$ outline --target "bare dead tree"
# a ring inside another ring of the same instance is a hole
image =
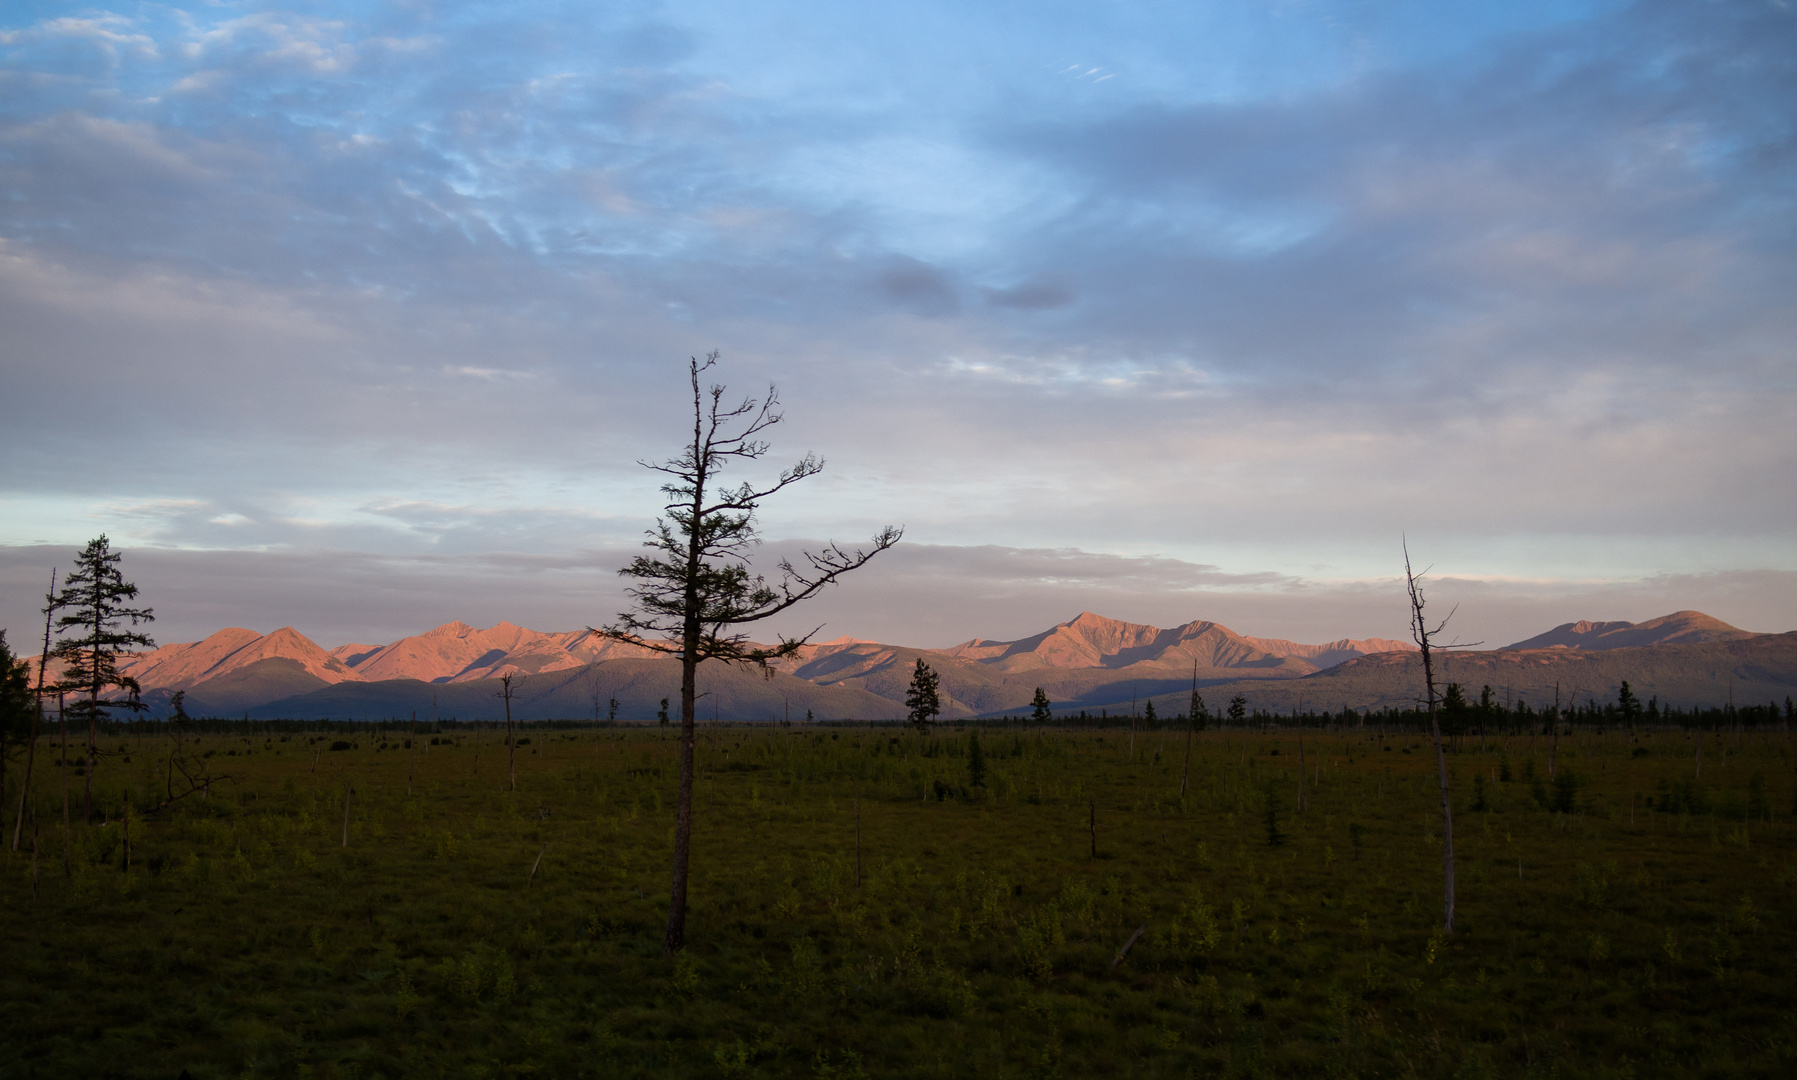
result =
[[[1197,676],[1198,662],[1194,658],[1191,697],[1188,719],[1188,728],[1180,793],[1181,801],[1185,798],[1188,789],[1193,735],[1204,726],[1208,717],[1205,705],[1197,687]]]
[[[1475,644],[1441,646],[1434,641],[1454,614],[1453,610],[1431,630],[1425,618],[1425,602],[1418,575],[1413,574],[1406,541],[1404,548],[1407,589],[1411,612],[1411,627],[1413,638],[1420,650],[1425,679],[1426,701],[1437,758],[1443,831],[1444,898],[1444,930],[1453,934],[1455,910],[1455,873],[1449,781],[1439,719],[1433,668],[1432,652],[1437,649],[1470,647]]]
[[[63,846],[65,877],[72,877],[72,858],[71,851],[72,839],[69,780],[68,775],[68,726],[63,693],[59,688],[57,692],[58,704],[58,721],[61,732],[61,751],[59,755],[59,765],[62,777],[63,799]]]
[[[771,385],[765,397],[725,406],[723,385],[701,386],[701,374],[717,364],[717,351],[688,365],[694,415],[691,440],[678,459],[642,465],[670,477],[661,490],[671,499],[645,545],[659,556],[639,556],[619,573],[637,581],[627,592],[635,605],[599,634],[677,657],[681,663],[680,771],[670,904],[665,943],[670,954],[684,947],[694,778],[696,670],[706,660],[754,665],[771,678],[770,662],[795,655],[816,631],[799,638],[781,636],[777,646],[755,646],[739,628],[775,616],[806,600],[899,541],[903,530],[889,526],[874,535],[871,548],[849,551],[831,542],[822,552],[805,553],[803,570],[783,559],[778,584],[750,572],[749,555],[760,540],[755,517],[761,501],[821,471],[824,462],[809,453],[764,486],[723,487],[718,474],[730,464],[756,461],[771,450],[762,435],[782,419],[776,390]]]
[[[1296,805],[1296,810],[1300,813],[1304,812],[1308,805],[1306,782],[1306,762],[1304,748],[1302,720],[1294,712],[1294,721],[1298,728],[1298,787]]]
[[[1555,707],[1551,720],[1553,739],[1550,755],[1549,774],[1550,780],[1555,778],[1557,757],[1557,748],[1559,739],[1561,719],[1560,706],[1560,684],[1556,680],[1555,689]],[[1700,741],[1699,762],[1701,757],[1701,743]]]
[[[508,750],[509,788],[515,792],[516,786],[515,753],[516,749],[511,706],[515,673],[508,672],[501,677],[502,688],[500,694],[504,701],[506,720],[506,742]]]
[[[11,849],[16,852],[20,849],[27,800],[34,768],[35,752],[43,717],[43,700],[45,692],[47,663],[50,650],[56,590],[55,586],[57,571],[53,567],[49,592],[46,596],[44,641],[39,659],[31,731],[26,753],[26,761],[20,794],[18,812]]]

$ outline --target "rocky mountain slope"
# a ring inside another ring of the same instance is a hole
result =
[[[946,649],[921,649],[846,638],[807,646],[769,679],[714,664],[701,668],[701,683],[717,698],[699,707],[724,719],[764,719],[784,715],[896,719],[919,658],[940,673],[945,718],[1025,712],[1038,685],[1061,713],[1126,711],[1151,698],[1163,712],[1183,710],[1194,677],[1215,705],[1240,692],[1253,708],[1374,707],[1411,701],[1421,680],[1408,642],[1352,638],[1316,646],[1244,635],[1202,619],[1165,629],[1085,614],[1014,642],[974,639]],[[547,634],[503,622],[482,630],[458,621],[383,646],[345,645],[327,652],[289,627],[264,635],[240,628],[225,629],[200,642],[165,646],[129,661],[124,670],[140,681],[153,708],[162,708],[176,689],[186,691],[190,711],[226,715],[368,717],[430,710],[466,718],[500,716],[496,679],[508,673],[521,676],[514,712],[532,718],[602,716],[615,695],[621,720],[652,720],[662,697],[677,697],[677,667],[662,655],[583,631]],[[1733,684],[1743,702],[1782,696],[1797,680],[1797,636],[1751,634],[1697,612],[1686,611],[1641,623],[1570,623],[1506,649],[1450,654],[1444,678],[1548,702],[1557,681],[1565,697],[1610,697],[1623,677],[1641,694],[1679,703],[1721,701]]]
[[[1739,629],[1700,612],[1686,610],[1639,623],[1582,621],[1564,624],[1545,633],[1511,645],[1509,649],[1565,648],[1591,650],[1638,647],[1663,644],[1694,644],[1747,639],[1760,635]]]
[[[1499,702],[1524,699],[1537,709],[1559,700],[1564,706],[1613,703],[1623,679],[1643,702],[1656,697],[1661,703],[1682,708],[1697,706],[1782,704],[1797,693],[1797,632],[1781,634],[1758,634],[1718,641],[1683,642],[1595,649],[1560,647],[1456,652],[1449,654],[1438,671],[1438,693],[1450,682],[1458,682],[1472,699],[1488,684]],[[1216,712],[1236,693],[1244,697],[1250,709],[1286,712],[1300,708],[1316,711],[1414,706],[1424,694],[1420,660],[1414,652],[1381,654],[1359,658],[1301,679],[1277,682],[1237,681],[1215,685],[1203,691]],[[1157,708],[1183,707],[1184,699],[1175,693],[1157,702]]]

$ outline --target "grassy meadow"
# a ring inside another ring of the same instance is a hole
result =
[[[930,738],[890,726],[704,727],[700,733],[689,950],[673,961],[663,951],[678,745],[665,729],[524,730],[510,791],[503,732],[457,729],[405,742],[404,730],[189,736],[182,758],[228,779],[159,811],[171,741],[156,735],[105,736],[93,825],[81,824],[81,778],[68,768],[75,820],[65,868],[61,773],[50,740],[41,742],[24,843],[3,855],[0,1075],[8,1077],[584,1077],[1797,1076],[1797,859],[1793,747],[1786,733],[1708,734],[1698,776],[1697,735],[1681,732],[1462,739],[1452,756],[1459,932],[1441,935],[1442,843],[1434,755],[1424,736],[1358,729],[1305,733],[1302,781],[1296,731],[1212,730],[1194,740],[1185,798],[1183,733],[945,726]],[[986,776],[974,784],[970,743],[977,736]],[[120,809],[132,801],[128,870]]]

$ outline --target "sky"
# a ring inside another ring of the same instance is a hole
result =
[[[690,424],[686,359],[716,349],[731,396],[778,391],[785,410],[767,458],[731,478],[765,477],[811,450],[828,468],[763,506],[761,567],[827,539],[852,544],[897,523],[906,541],[775,630],[930,646],[1030,634],[1085,610],[1163,627],[1205,617],[1247,634],[1310,641],[1405,634],[1403,544],[1458,638],[1500,646],[1574,619],[1643,619],[1689,607],[1755,631],[1797,630],[1797,6],[1783,0],[1644,3],[800,3],[59,5],[24,1],[0,11],[0,618],[14,643],[36,638],[49,571],[102,531],[120,549],[165,642],[194,640],[225,626],[295,627],[323,644],[380,643],[454,619],[556,630],[608,623],[625,602],[617,574],[661,509],[652,461],[677,455]]]

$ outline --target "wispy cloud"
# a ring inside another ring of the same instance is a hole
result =
[[[800,3],[752,7],[683,4],[435,10],[338,2],[291,12],[251,2],[0,20],[0,497],[13,500],[0,543],[113,524],[164,546],[431,555],[519,549],[548,557],[633,533],[659,509],[653,481],[635,465],[678,444],[681,358],[720,346],[737,389],[779,381],[790,406],[776,449],[822,451],[832,470],[767,515],[773,535],[862,534],[891,519],[944,549],[1145,553],[1252,577],[1365,580],[1402,529],[1486,561],[1481,573],[1569,581],[1615,557],[1614,579],[1797,570],[1793,359],[1797,15],[1765,4],[1471,5],[1449,18],[1267,6],[1113,5],[1046,11],[1028,27],[965,5],[915,4],[903,12]],[[120,422],[71,440],[66,417],[100,392]],[[1020,565],[1099,575],[1097,564],[1006,556],[981,570],[992,583]],[[1099,585],[1027,574],[1016,584],[1062,598]],[[940,623],[895,592],[919,636]],[[1273,611],[1278,587],[1238,590]]]

